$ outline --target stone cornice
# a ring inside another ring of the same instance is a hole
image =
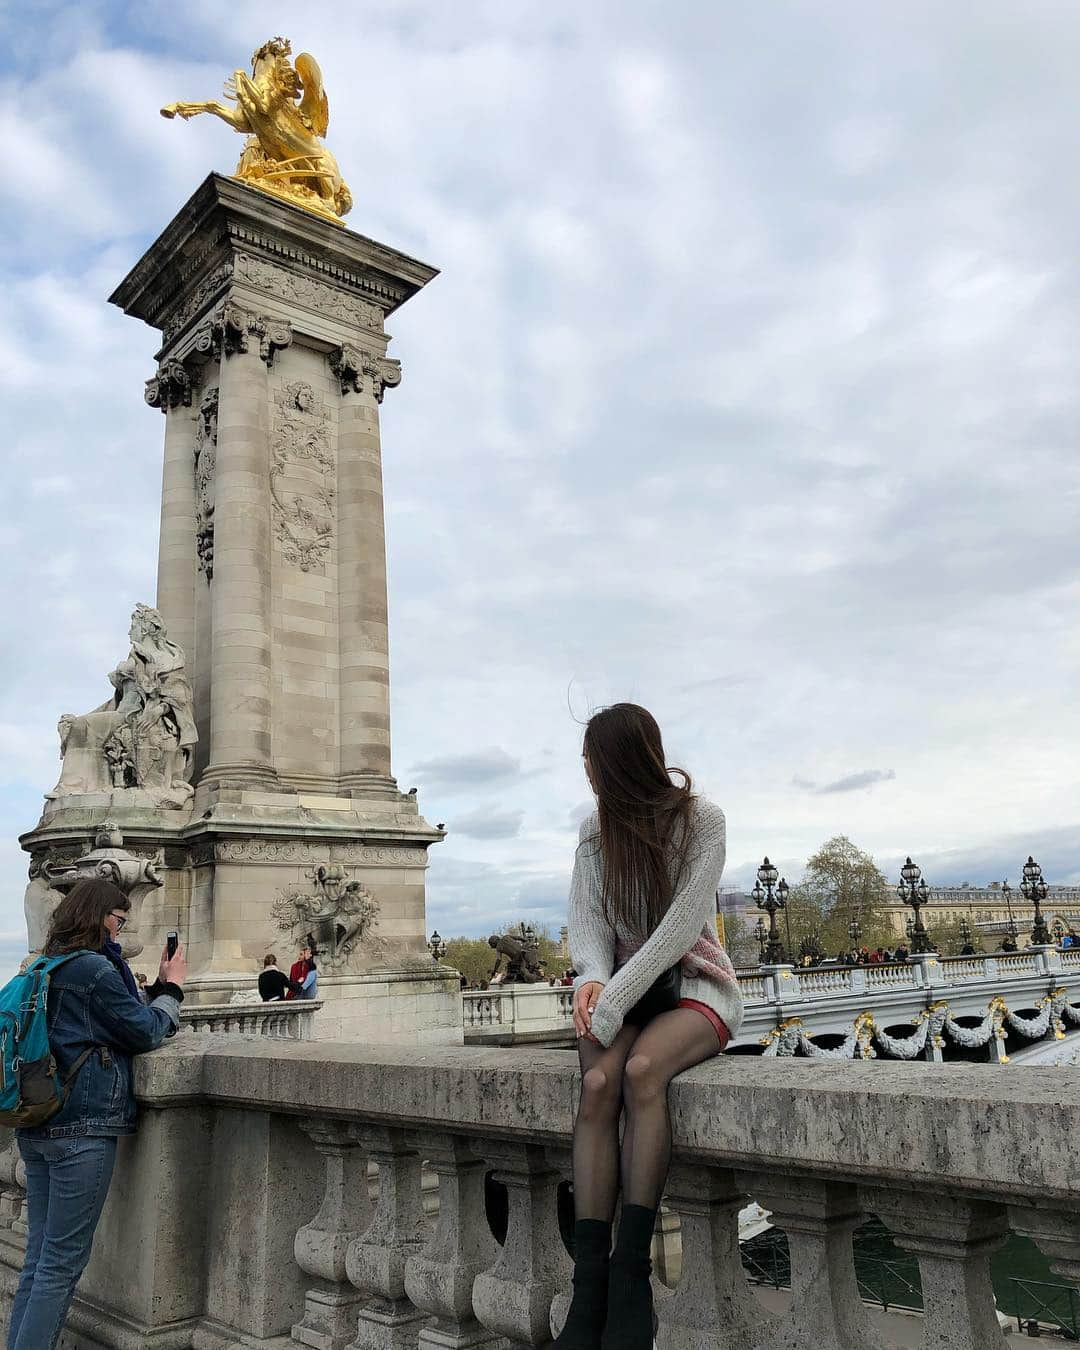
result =
[[[437,270],[404,254],[275,199],[228,178],[211,173],[109,298],[125,311],[174,337],[230,284],[240,255],[282,268],[289,275],[332,288],[358,305],[369,304],[382,318],[395,310],[435,276]]]

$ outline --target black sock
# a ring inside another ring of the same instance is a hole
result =
[[[606,1318],[608,1301],[608,1278],[612,1225],[604,1220],[580,1219],[575,1222],[574,1234],[575,1254],[573,1282],[574,1292],[564,1328],[554,1343],[553,1350],[598,1350]]]
[[[608,1302],[609,1312],[601,1345],[603,1350],[651,1350],[654,1334],[650,1251],[657,1211],[640,1205],[623,1204],[615,1250],[610,1263]]]

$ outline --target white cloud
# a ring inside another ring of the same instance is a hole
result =
[[[730,877],[751,871],[765,852],[796,867],[827,836],[842,830],[884,858],[919,851],[943,870],[1002,866],[1002,832],[1047,841],[1050,880],[1080,877],[1080,857],[1057,841],[1076,826],[1079,569],[1077,544],[1080,288],[1073,243],[1080,191],[1064,168],[1080,151],[1080,97],[1072,60],[1080,19],[1055,5],[944,7],[917,0],[900,14],[847,1],[812,15],[801,5],[657,9],[639,0],[532,6],[473,0],[451,7],[411,0],[343,27],[339,5],[232,4],[196,0],[174,13],[105,6],[25,11],[14,30],[0,113],[21,156],[5,211],[7,316],[0,347],[5,426],[0,723],[0,789],[9,836],[33,824],[56,769],[56,717],[100,703],[135,601],[153,598],[162,421],[141,402],[155,336],[105,305],[105,296],[207,172],[234,165],[241,141],[219,122],[166,123],[156,108],[175,97],[211,97],[257,39],[283,29],[322,62],[332,104],[330,138],[358,202],[350,225],[440,266],[442,274],[392,321],[406,380],[383,404],[396,763],[430,819],[521,822],[495,837],[451,837],[431,853],[431,912],[445,933],[564,908],[576,808],[587,794],[580,763],[582,709],[632,697],[658,713],[672,754],[729,812]],[[21,913],[22,859],[8,848],[0,927]],[[896,772],[872,792],[854,778]]]

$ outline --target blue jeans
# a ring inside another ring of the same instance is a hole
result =
[[[26,1169],[29,1230],[23,1270],[12,1308],[7,1350],[53,1350],[60,1336],[79,1279],[89,1259],[94,1235],[112,1177],[117,1141],[115,1137],[74,1136],[34,1140],[18,1136],[19,1147]]]

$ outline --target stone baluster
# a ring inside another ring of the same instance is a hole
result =
[[[551,1306],[556,1292],[568,1288],[573,1270],[559,1231],[557,1197],[561,1175],[541,1145],[495,1140],[484,1143],[484,1155],[493,1166],[495,1179],[507,1187],[509,1211],[507,1236],[493,1268],[477,1277],[473,1291],[474,1312],[479,1322],[491,1332],[506,1337],[514,1346],[543,1347],[551,1340]]]
[[[864,1203],[886,1223],[899,1247],[918,1255],[925,1313],[922,1350],[1004,1350],[1008,1344],[997,1318],[990,1272],[990,1254],[1004,1243],[1009,1233],[1005,1209],[998,1204],[920,1191],[895,1192],[879,1189],[864,1193]]]
[[[658,1333],[656,1340],[657,1350],[742,1350],[760,1331],[763,1313],[745,1278],[738,1245],[738,1212],[747,1202],[744,1186],[731,1172],[699,1165],[675,1163],[669,1176],[665,1204],[680,1218],[682,1267],[675,1293],[657,1298]]]
[[[313,1219],[298,1230],[293,1248],[299,1267],[318,1282],[306,1292],[303,1319],[292,1328],[293,1341],[322,1350],[345,1350],[355,1335],[358,1312],[365,1299],[348,1281],[346,1257],[349,1244],[361,1236],[371,1223],[372,1209],[367,1186],[368,1152],[357,1139],[354,1127],[339,1121],[312,1119],[300,1123],[325,1161],[325,1188],[320,1209]]]
[[[790,1314],[780,1320],[773,1333],[761,1343],[761,1350],[785,1350],[789,1346],[807,1344],[817,1350],[885,1350],[885,1342],[869,1324],[855,1275],[852,1235],[867,1216],[854,1187],[842,1184],[761,1174],[745,1178],[755,1199],[771,1213],[773,1223],[787,1234],[791,1264],[792,1304]]]
[[[366,1295],[358,1311],[358,1333],[351,1350],[416,1350],[420,1322],[427,1316],[415,1308],[405,1292],[405,1270],[408,1259],[419,1252],[426,1239],[421,1200],[421,1159],[402,1129],[362,1125],[355,1126],[357,1140],[366,1145],[378,1169],[377,1201],[372,1221],[363,1234],[349,1244],[345,1262],[349,1280]]]
[[[1080,1286],[1080,1220],[1074,1207],[1057,1207],[1049,1204],[1044,1206],[1009,1206],[1009,1216],[1013,1231],[1032,1240],[1049,1260],[1051,1271],[1060,1275],[1071,1285]]]
[[[424,1248],[407,1259],[404,1282],[407,1294],[416,1308],[434,1315],[435,1321],[420,1330],[417,1350],[465,1350],[472,1347],[494,1346],[498,1340],[478,1324],[473,1313],[472,1292],[475,1278],[494,1263],[498,1250],[489,1228],[485,1210],[484,1182],[486,1165],[468,1140],[443,1133],[424,1131],[412,1136],[416,1148],[438,1180],[438,1227]]]

